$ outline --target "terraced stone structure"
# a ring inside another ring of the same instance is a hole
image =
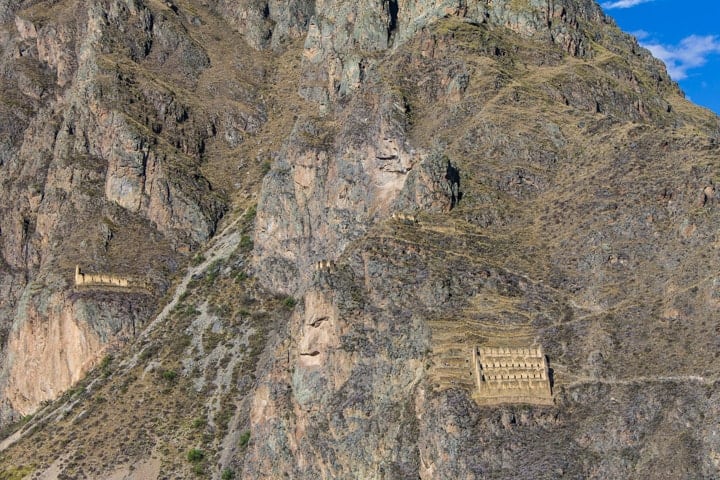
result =
[[[547,362],[541,347],[520,348],[500,347],[480,347],[473,349],[473,364],[477,390],[474,396],[477,402],[483,404],[522,403],[548,405],[553,405]]]
[[[119,276],[104,273],[94,274],[89,274],[82,272],[79,265],[76,265],[74,279],[75,287],[87,287],[104,288],[126,290],[149,290],[150,286],[147,282],[140,278],[135,277]]]
[[[335,262],[328,260],[322,260],[315,263],[314,266],[314,272],[331,272],[335,271],[336,267]]]
[[[416,216],[410,214],[406,214],[402,212],[397,212],[392,214],[392,218],[397,221],[405,223],[405,224],[414,225],[419,223]]]

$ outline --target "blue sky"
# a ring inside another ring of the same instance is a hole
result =
[[[601,5],[606,13],[613,17],[622,30],[634,34],[642,46],[649,49],[656,57],[664,61],[672,78],[678,82],[685,93],[694,102],[720,113],[720,0],[600,0]]]

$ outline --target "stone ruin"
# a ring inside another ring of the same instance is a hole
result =
[[[96,274],[89,274],[82,272],[80,266],[76,264],[75,271],[74,282],[76,287],[93,287],[129,290],[134,289],[149,290],[149,286],[147,282],[139,278],[118,276],[104,273]]]
[[[314,266],[314,272],[332,272],[336,270],[336,266],[334,262],[329,260],[322,260],[315,263]]]
[[[477,390],[474,397],[481,404],[522,403],[549,405],[553,404],[548,367],[545,355],[539,346],[521,348],[499,347],[477,347],[472,350],[472,362]]]
[[[399,221],[409,225],[414,225],[419,223],[417,217],[413,215],[407,214],[401,212],[397,212],[392,214],[392,218],[397,221]]]

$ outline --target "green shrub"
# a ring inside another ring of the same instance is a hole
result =
[[[99,366],[101,372],[103,376],[104,377],[108,377],[111,373],[112,372],[111,368],[112,356],[110,355],[106,355],[102,360]]]
[[[240,250],[246,252],[251,251],[254,245],[252,238],[248,235],[242,235],[242,236],[239,243]]]
[[[288,296],[284,298],[282,302],[284,307],[288,309],[290,309],[294,308],[297,303],[296,299],[290,296]]]
[[[255,218],[257,211],[257,205],[255,204],[248,208],[246,213],[245,214],[246,219],[251,220]]]
[[[218,276],[222,267],[222,263],[221,260],[215,260],[208,268],[205,276],[205,280],[206,284],[210,285],[214,284],[214,283]]]
[[[227,469],[224,469],[221,476],[221,480],[232,480],[235,478],[235,474],[233,470],[229,468],[225,468]]]
[[[188,461],[192,463],[196,463],[200,462],[205,458],[205,454],[202,450],[195,448],[193,448],[188,451],[187,456]]]
[[[251,432],[247,429],[246,431],[242,433],[239,439],[239,443],[242,448],[245,448],[248,444],[251,436]]]
[[[210,312],[221,319],[227,319],[231,316],[232,312],[232,306],[226,303],[219,303],[210,306]]]
[[[169,383],[170,383],[174,382],[177,378],[177,372],[176,372],[172,370],[163,370],[161,374],[162,379]]]

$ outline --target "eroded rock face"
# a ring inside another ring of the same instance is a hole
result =
[[[11,333],[8,341],[7,348],[11,355],[7,360],[11,366],[7,374],[7,385],[5,391],[5,397],[14,410],[21,415],[31,414],[41,401],[54,399],[70,386],[79,380],[97,361],[103,347],[96,335],[88,330],[88,324],[77,323],[75,312],[70,311],[58,312],[48,317],[48,322],[35,311],[25,313],[28,317],[20,329]],[[49,299],[57,304],[57,299]]]
[[[18,301],[15,322],[7,338],[2,378],[4,387],[2,416],[4,420],[11,419],[16,415],[29,415],[43,402],[53,400],[78,381],[105,356],[115,353],[117,347],[135,336],[151,306],[151,300],[146,294],[129,294],[122,298],[112,294],[88,291],[84,293],[68,293],[56,288],[49,289],[36,282],[32,282]]]
[[[429,339],[419,322],[409,322],[416,328],[411,335],[404,318],[393,318],[400,306],[385,305],[388,311],[366,312],[350,292],[358,292],[358,285],[353,285],[350,268],[332,274],[318,273],[289,327],[289,331],[298,333],[288,337],[291,369],[273,369],[262,381],[255,395],[251,427],[258,437],[273,440],[253,444],[244,473],[252,478],[281,475],[285,472],[300,477],[337,478],[357,474],[373,479],[386,458],[393,458],[392,464],[383,466],[396,473],[413,471],[418,453],[411,439],[415,433],[414,414],[401,399],[417,388],[423,370],[421,357]],[[373,276],[381,272],[375,267],[368,265]],[[333,443],[332,452],[327,451],[328,441]],[[293,465],[284,462],[286,458],[293,458]],[[338,412],[331,418],[327,415],[328,411]]]
[[[343,116],[341,129],[335,131],[333,123],[320,119],[306,119],[297,123],[282,152],[277,167],[266,177],[259,205],[255,240],[256,246],[257,274],[274,289],[286,292],[300,292],[312,275],[311,265],[319,260],[338,257],[350,242],[358,238],[376,221],[389,218],[395,211],[419,207],[434,211],[448,211],[450,204],[446,196],[445,166],[437,155],[411,147],[406,140],[407,112],[402,96],[379,90],[370,92]]]
[[[351,2],[337,1],[321,2],[316,5],[317,14],[309,23],[303,56],[303,84],[300,90],[301,95],[319,103],[323,111],[335,100],[356,91],[376,61],[375,54],[400,46],[421,32],[429,25],[443,17],[454,16],[475,24],[488,24],[507,28],[524,37],[541,37],[559,45],[568,53],[575,56],[586,56],[588,39],[579,27],[581,23],[599,22],[605,17],[595,2],[552,1],[536,0],[518,3],[510,0],[465,2],[445,0],[431,2],[408,0],[381,2],[370,0],[366,2]]]
[[[117,301],[100,295],[80,303],[72,293],[71,272],[76,263],[92,271],[148,276],[161,294],[182,255],[210,238],[225,209],[223,196],[200,171],[201,162],[214,160],[220,144],[235,148],[264,121],[263,107],[247,93],[252,86],[234,87],[226,98],[245,97],[246,102],[205,109],[202,102],[213,102],[218,92],[203,75],[213,70],[208,53],[189,32],[193,20],[181,18],[167,5],[151,7],[143,2],[112,1],[103,3],[87,2],[29,5],[19,3],[4,10],[6,33],[2,37],[3,82],[8,93],[0,106],[3,133],[0,148],[0,168],[4,178],[0,191],[4,206],[0,211],[4,296],[1,308],[5,320],[0,329],[7,344],[2,351],[0,395],[6,406],[4,418],[13,418],[13,412],[28,413],[42,401],[54,398],[84,374],[113,339],[113,335],[98,332],[120,332],[112,322],[129,321],[128,310],[108,308],[109,315],[100,317],[109,325],[87,326],[93,319],[83,312],[102,308],[102,301]],[[45,345],[30,349],[30,332],[37,332]],[[65,370],[41,372],[51,359]],[[53,278],[41,291],[32,286],[39,278]],[[17,377],[24,370],[35,372],[26,379]],[[149,314],[145,300],[140,311]]]
[[[268,48],[266,47],[279,48],[292,40],[303,37],[308,25],[317,8],[315,0],[293,0],[289,1],[269,0],[248,0],[241,2],[233,2],[226,0],[214,0],[214,8],[227,18],[228,22],[242,34],[249,45],[257,49]]]
[[[323,366],[327,363],[330,355],[338,346],[337,320],[338,313],[331,300],[326,298],[323,294],[317,291],[310,291],[304,298],[305,311],[300,328],[302,332],[298,346],[298,354],[300,358],[299,366],[304,368],[311,369]]]
[[[309,23],[303,53],[300,95],[318,105],[320,117],[299,119],[278,156],[276,167],[266,179],[259,207],[256,236],[258,273],[272,288],[286,292],[298,292],[309,279],[310,265],[319,259],[337,257],[351,241],[361,236],[368,226],[402,208],[446,210],[455,205],[454,200],[447,204],[445,198],[452,186],[446,185],[441,143],[430,149],[413,144],[407,139],[413,113],[407,91],[415,86],[404,85],[399,89],[388,89],[382,72],[391,67],[379,61],[384,52],[395,52],[411,39],[422,37],[421,57],[428,60],[427,68],[439,77],[428,79],[427,95],[436,101],[460,102],[471,77],[467,65],[450,65],[440,74],[437,68],[451,48],[442,35],[428,33],[428,27],[439,19],[451,17],[469,25],[486,25],[488,29],[506,28],[523,37],[556,45],[567,54],[582,57],[591,54],[585,48],[589,32],[588,25],[596,25],[605,19],[595,2],[553,2],[535,1],[518,4],[509,1],[487,2],[399,2],[378,3],[327,2],[316,5],[316,15]],[[483,45],[488,53],[498,56],[506,55],[499,44]],[[579,102],[568,93],[561,96],[567,102]],[[600,108],[601,101],[594,99],[590,108]],[[626,114],[635,115],[637,110],[632,106]],[[615,97],[616,93],[607,91],[603,95]],[[666,108],[666,103],[659,102],[657,108]],[[603,97],[602,108],[609,109]]]

